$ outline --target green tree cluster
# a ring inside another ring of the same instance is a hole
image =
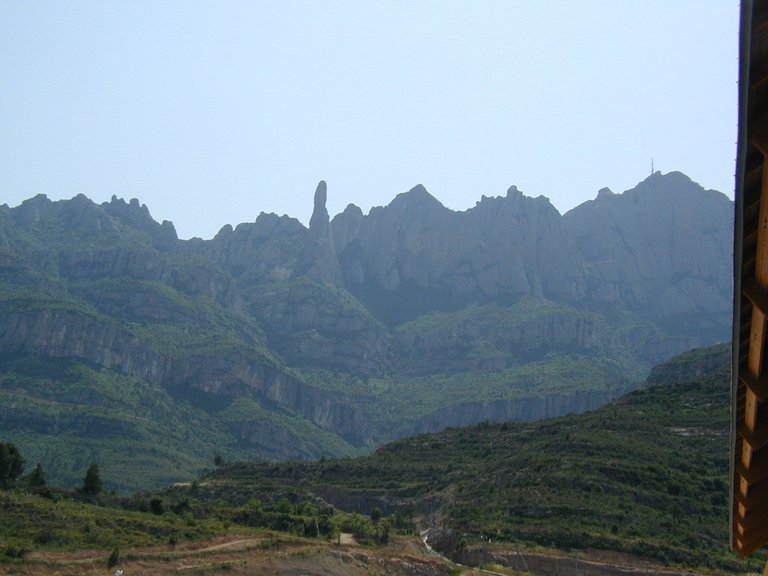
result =
[[[100,471],[98,465],[94,463],[89,466],[83,481],[82,492],[85,494],[92,496],[98,495],[102,491],[103,485],[100,476]]]
[[[20,476],[23,470],[24,461],[19,451],[16,446],[10,443],[0,443],[0,487],[7,489],[10,483]]]

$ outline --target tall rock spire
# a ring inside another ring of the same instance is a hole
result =
[[[327,187],[325,181],[321,180],[316,189],[314,196],[314,207],[310,222],[309,232],[295,265],[294,272],[294,277],[305,276],[329,284],[340,285],[342,281],[341,271],[335,253],[328,212],[326,207],[327,197]]]
[[[318,184],[314,196],[314,207],[312,216],[310,222],[310,231],[315,233],[324,235],[328,233],[329,223],[329,215],[326,208],[327,196],[327,186],[325,181],[321,180]]]

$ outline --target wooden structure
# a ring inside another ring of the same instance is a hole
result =
[[[739,131],[737,156],[734,251],[734,300],[731,457],[732,466],[731,507],[731,548],[743,557],[768,544],[768,219],[768,0],[742,0],[741,13],[739,91]]]

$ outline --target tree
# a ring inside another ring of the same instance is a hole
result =
[[[151,499],[150,503],[150,507],[153,514],[157,515],[161,515],[165,512],[163,502],[162,498],[156,496]]]
[[[0,485],[3,489],[7,488],[9,482],[15,480],[22,473],[23,467],[23,459],[17,448],[12,443],[0,443]]]
[[[375,523],[378,523],[379,521],[382,517],[382,512],[380,508],[378,507],[374,507],[371,511],[370,516],[371,520]]]
[[[100,476],[100,471],[97,464],[93,463],[89,467],[84,478],[82,490],[84,494],[93,495],[98,495],[102,490],[102,482]]]
[[[119,548],[114,548],[108,560],[107,566],[110,568],[114,567],[118,565],[120,561],[120,553]]]
[[[378,539],[381,544],[388,544],[389,542],[391,527],[391,523],[387,520],[382,520],[378,525],[376,530]]]
[[[30,486],[35,487],[43,487],[46,485],[46,481],[42,466],[39,462],[28,477],[28,482]]]
[[[277,504],[276,509],[278,513],[285,514],[290,514],[294,513],[294,507],[291,503],[287,498],[283,497]]]

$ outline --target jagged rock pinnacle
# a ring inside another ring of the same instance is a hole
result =
[[[313,213],[310,220],[310,231],[315,236],[326,236],[329,231],[329,216],[326,208],[327,196],[327,188],[325,180],[321,180],[316,189],[314,197],[314,206]]]
[[[325,180],[321,180],[318,184],[314,196],[314,209],[310,220],[309,231],[302,249],[298,257],[294,270],[294,276],[307,276],[329,284],[336,284],[341,282],[341,274],[335,254],[333,240],[331,234],[329,217],[326,206],[327,198],[327,188]]]
[[[322,209],[326,209],[327,195],[327,186],[325,180],[320,180],[316,189],[314,197],[314,210]]]

